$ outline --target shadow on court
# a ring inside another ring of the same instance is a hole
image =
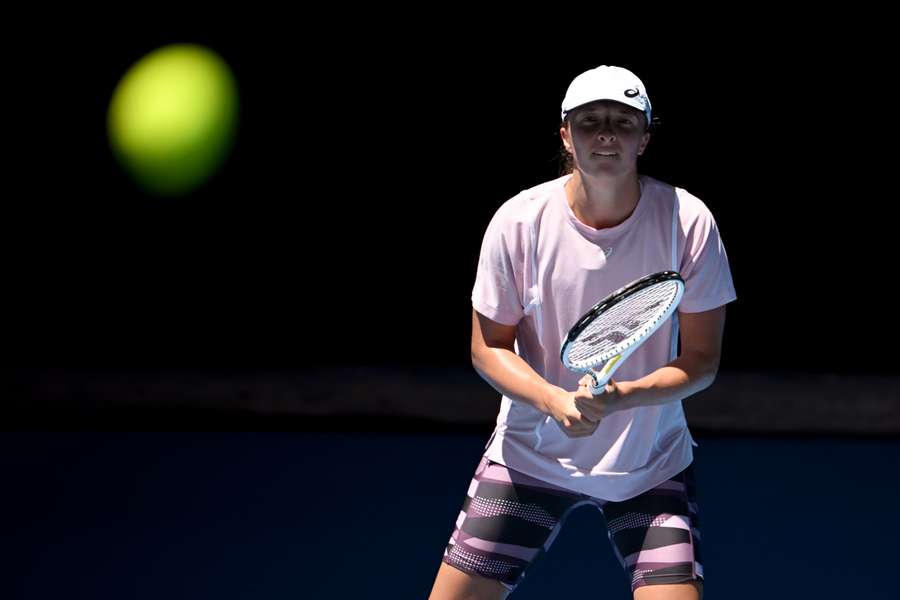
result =
[[[76,597],[97,599],[426,598],[487,435],[479,433],[250,432],[138,433],[2,433],[5,531],[6,598]],[[879,566],[895,554],[900,525],[895,517],[900,440],[888,438],[714,437],[696,433],[695,458],[708,598],[748,599],[804,597],[835,598],[877,596],[894,584]],[[574,511],[550,552],[540,556],[513,597],[525,599],[572,597],[629,598],[627,582],[612,553],[600,513],[588,506]]]

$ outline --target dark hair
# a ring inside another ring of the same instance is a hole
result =
[[[559,176],[567,175],[574,171],[574,157],[566,148],[561,138],[560,141],[560,147],[558,156],[559,172]],[[562,121],[559,128],[563,128],[567,125],[566,121]]]
[[[574,158],[566,149],[564,144],[560,138],[560,148],[558,156],[559,174],[561,176],[569,174],[573,172],[575,167]],[[660,119],[654,115],[646,126],[645,133],[655,133],[660,124]],[[563,120],[558,127],[556,135],[558,135],[558,129],[563,128],[567,127],[567,120]]]

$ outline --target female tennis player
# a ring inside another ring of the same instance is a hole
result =
[[[502,395],[496,427],[477,466],[434,582],[431,599],[504,598],[520,584],[533,561],[551,546],[571,510],[587,503],[604,514],[608,538],[636,600],[701,598],[703,578],[700,529],[692,464],[694,443],[685,421],[682,400],[712,385],[718,369],[727,303],[736,298],[726,253],[713,216],[702,201],[682,189],[637,173],[637,161],[650,143],[651,102],[639,77],[622,67],[601,66],[576,76],[562,101],[561,140],[571,167],[560,177],[527,190],[505,202],[492,217],[483,240],[473,291],[472,359],[475,370]],[[628,357],[599,394],[591,394],[592,377],[566,369],[560,359],[561,344],[573,324],[602,298],[643,276],[673,270],[683,278],[684,290],[677,312]],[[584,580],[585,592],[597,592],[594,578],[574,571],[570,575]]]

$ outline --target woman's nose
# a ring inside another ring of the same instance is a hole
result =
[[[615,135],[613,129],[611,125],[608,121],[605,121],[600,124],[597,134],[598,139],[607,141],[611,141],[615,140]]]

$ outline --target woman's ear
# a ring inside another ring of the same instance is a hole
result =
[[[571,154],[573,154],[572,144],[567,125],[560,126],[560,136],[562,140],[565,150]]]
[[[651,135],[648,131],[643,136],[641,144],[638,151],[638,156],[641,156],[645,151],[650,139]]]

